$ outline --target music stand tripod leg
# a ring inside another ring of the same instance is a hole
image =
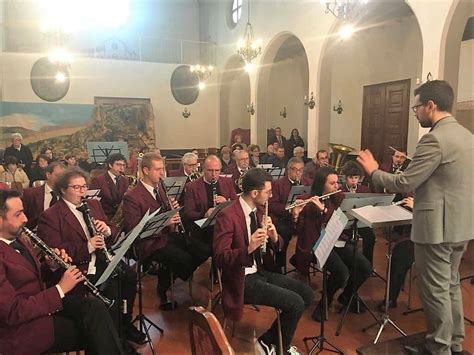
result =
[[[308,348],[307,342],[311,340],[314,344],[309,351],[308,354],[312,354],[316,349],[320,349],[317,353],[323,352],[321,351],[326,350],[336,353],[344,355],[344,352],[335,345],[329,342],[326,338],[324,334],[324,327],[326,310],[327,298],[327,269],[325,265],[323,268],[323,274],[322,305],[323,303],[322,312],[323,316],[321,317],[320,336],[308,337],[303,338],[303,340],[307,348]],[[332,350],[324,347],[325,342]]]

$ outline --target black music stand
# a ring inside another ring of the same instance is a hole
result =
[[[390,206],[367,206],[351,210],[351,215],[363,222],[365,224],[372,228],[383,227],[387,228],[388,245],[387,252],[386,288],[385,301],[385,310],[381,320],[361,330],[364,332],[375,325],[379,325],[380,327],[374,340],[374,344],[376,344],[383,330],[388,323],[404,336],[407,334],[391,320],[389,314],[389,295],[392,252],[392,248],[391,227],[401,225],[411,224],[412,220],[412,213],[399,206],[392,205]]]
[[[285,175],[285,168],[267,168],[269,169],[264,169],[272,176],[273,180],[276,180],[280,178]]]
[[[169,177],[163,178],[163,182],[166,188],[166,193],[169,197],[173,197],[178,202],[181,197],[182,193],[184,190],[186,184],[187,178],[186,176],[181,176],[179,177]]]
[[[327,268],[326,263],[327,259],[344,228],[348,220],[340,208],[334,212],[325,228],[316,242],[313,248],[317,263],[317,268],[322,269],[323,275],[322,304],[323,304],[321,321],[320,324],[320,333],[318,336],[308,337],[304,337],[303,340],[308,348],[307,342],[311,341],[314,343],[311,349],[309,350],[308,355],[312,354],[314,350],[319,349],[318,353],[326,350],[344,355],[344,352],[335,345],[328,341],[325,336],[325,319],[327,299]],[[329,349],[324,347],[325,343],[331,348]]]
[[[298,185],[296,186],[292,186],[290,190],[286,204],[286,208],[287,207],[295,202],[298,196],[305,194],[310,193],[311,189],[311,186],[302,185]]]

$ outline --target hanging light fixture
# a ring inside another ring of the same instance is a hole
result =
[[[237,52],[242,58],[246,64],[252,63],[252,60],[256,58],[262,51],[262,43],[261,39],[255,39],[252,26],[250,22],[250,0],[248,6],[248,21],[245,28],[244,37],[239,40],[237,46],[238,47]]]
[[[214,67],[210,65],[208,66],[202,65],[196,64],[198,65],[191,65],[190,68],[190,72],[196,74],[199,80],[199,89],[204,89],[206,85],[205,86],[205,82],[209,77],[212,73]]]
[[[368,0],[321,0],[322,4],[326,5],[326,13],[330,13],[334,15],[338,19],[345,21],[350,19],[356,16],[357,12],[360,10],[361,6],[367,4]]]

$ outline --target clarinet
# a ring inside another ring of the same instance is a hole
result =
[[[215,208],[217,204],[216,202],[217,192],[217,182],[213,180],[211,183],[212,195],[213,203],[213,207]]]
[[[166,186],[163,179],[160,179],[160,183],[165,193],[166,197],[168,201],[168,206],[169,210],[173,210],[170,198],[168,195],[167,191]],[[181,220],[178,225],[178,232],[181,234],[185,234],[186,232],[183,224]]]
[[[96,235],[100,235],[104,237],[102,233],[98,232],[98,231],[95,226],[93,217],[92,216],[90,209],[86,201],[86,199],[83,199],[83,204],[84,216],[85,222],[88,228],[92,233],[91,238]],[[108,250],[106,246],[105,239],[104,241],[104,248],[99,250],[104,254],[104,255],[106,263],[110,263],[112,259],[112,257]]]
[[[22,232],[26,234],[33,243],[48,257],[61,267],[67,270],[68,269],[73,266],[65,261],[50,248],[48,247],[46,243],[34,233],[26,227],[22,227]],[[83,284],[89,289],[92,294],[104,302],[109,309],[114,304],[114,300],[111,300],[101,294],[97,287],[93,284],[86,278]]]

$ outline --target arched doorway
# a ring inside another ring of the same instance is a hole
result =
[[[281,33],[271,40],[262,58],[256,84],[257,92],[257,114],[258,142],[261,146],[265,146],[267,142],[267,130],[278,126],[282,128],[283,135],[289,138],[292,129],[296,127],[307,144],[307,123],[308,113],[303,101],[304,96],[308,95],[309,79],[309,69],[306,51],[301,41],[294,35],[290,33]],[[286,111],[286,117],[283,116]]]
[[[364,12],[357,20],[355,24],[356,31],[351,38],[342,41],[338,35],[339,28],[336,24],[324,44],[318,76],[320,103],[318,107],[318,149],[327,149],[330,142],[348,145],[358,150],[363,145],[377,151],[377,158],[382,160],[391,154],[387,142],[399,135],[405,135],[400,140],[410,147],[412,141],[417,141],[417,122],[411,118],[409,107],[413,98],[412,93],[416,85],[416,78],[421,76],[422,66],[423,44],[421,33],[417,19],[410,7],[402,1],[390,3],[368,3]],[[388,84],[404,80],[403,94],[389,96],[393,91]],[[367,88],[375,84],[380,85],[387,84],[387,88],[381,88],[380,95],[368,97]],[[371,100],[381,100],[372,106],[367,110],[365,104]],[[399,112],[395,116],[391,110],[394,104],[400,105]],[[362,143],[363,130],[366,134],[369,129],[373,130],[366,137],[367,142]],[[339,100],[343,110],[338,112]]]
[[[240,56],[234,54],[228,60],[223,71],[220,92],[220,116],[219,120],[220,128],[220,137],[219,141],[221,145],[229,143],[232,130],[237,128],[250,129],[250,116],[246,108],[250,101],[250,80],[248,74],[244,70],[244,63]]]

